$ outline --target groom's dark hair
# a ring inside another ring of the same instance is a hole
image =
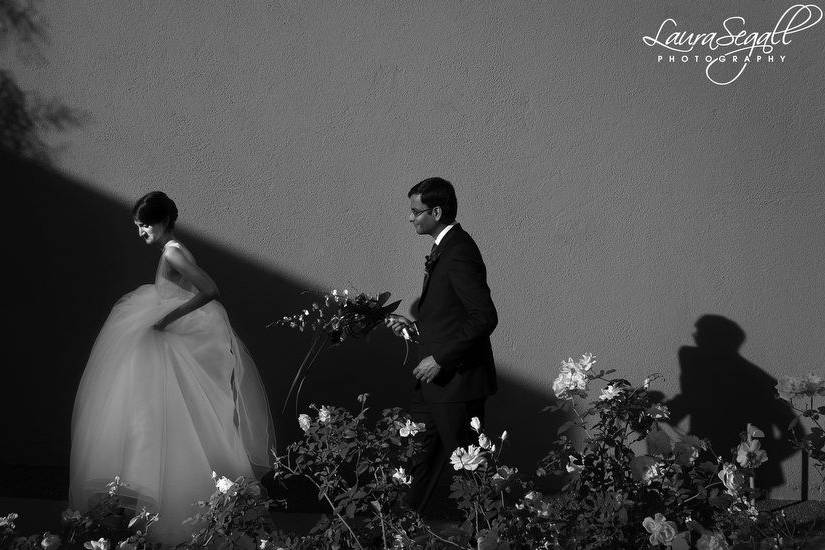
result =
[[[457,199],[453,185],[448,181],[439,177],[432,177],[423,180],[411,188],[408,193],[408,197],[417,194],[421,194],[421,202],[430,208],[441,207],[442,213],[442,221],[447,224],[454,222],[457,214]]]

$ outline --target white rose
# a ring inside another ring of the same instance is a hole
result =
[[[608,401],[619,395],[622,391],[621,387],[618,387],[614,385],[608,385],[603,389],[599,399],[603,401]]]
[[[399,436],[404,437],[415,436],[418,432],[424,430],[425,426],[424,423],[416,423],[409,419],[407,419],[404,425],[397,424],[401,426],[399,430]]]
[[[717,475],[727,489],[726,492],[735,498],[737,498],[745,483],[745,479],[744,474],[740,471],[731,463],[725,463]]]
[[[496,448],[494,444],[492,444],[490,440],[484,433],[479,435],[478,441],[481,448],[491,452],[495,452]]]
[[[571,357],[568,361],[563,361],[558,377],[553,381],[553,391],[558,398],[565,399],[570,398],[569,391],[579,390],[583,391],[587,389],[587,370],[589,363],[585,363],[584,367],[574,361]]]
[[[469,445],[467,449],[459,446],[451,455],[450,460],[455,470],[459,470],[464,469],[470,471],[474,471],[485,462],[485,459],[480,448],[474,445]]]
[[[0,516],[0,527],[8,526],[12,529],[15,529],[14,521],[20,516],[16,513],[11,513],[6,516]]]
[[[723,534],[717,532],[711,533],[706,531],[698,540],[696,544],[697,550],[727,550],[730,548]]]
[[[223,476],[216,480],[216,487],[221,493],[225,494],[234,486],[234,482]]]
[[[780,398],[781,398],[787,401],[792,401],[794,397],[797,397],[802,387],[801,380],[785,375],[779,381],[776,386]]]
[[[596,361],[592,358],[595,356],[591,353],[582,354],[582,358],[578,361],[578,366],[585,371],[589,371],[592,367],[592,366]]]
[[[654,546],[660,544],[666,546],[670,546],[676,535],[676,524],[672,521],[667,521],[665,517],[660,513],[656,513],[654,518],[648,517],[644,518],[643,523],[643,527],[650,533],[649,540],[650,544]]]
[[[565,468],[568,473],[574,473],[582,471],[585,468],[581,460],[575,456],[569,455],[569,461]]]
[[[311,418],[306,414],[301,413],[298,418],[298,422],[301,429],[305,432],[310,428],[311,424]]]
[[[108,491],[109,496],[113,496],[118,493],[120,486],[122,486],[121,479],[119,475],[115,475],[113,481],[107,483]]]
[[[644,472],[642,481],[648,485],[662,478],[664,474],[664,465],[661,463],[656,463],[650,465]]]
[[[736,459],[740,466],[756,468],[769,460],[766,451],[761,449],[761,443],[757,438],[750,441],[744,441],[738,446]]]
[[[396,468],[393,474],[392,478],[402,484],[410,485],[412,480],[412,476],[407,474],[406,473],[404,468]]]
[[[41,543],[41,547],[45,550],[54,550],[61,545],[61,538],[57,535],[49,533],[46,533]]]
[[[103,538],[98,539],[100,540],[94,541],[89,541],[84,544],[84,548],[88,550],[110,550],[110,542]]]
[[[322,406],[319,411],[319,415],[318,415],[320,423],[324,423],[328,422],[331,418],[331,413],[329,409],[325,406]]]

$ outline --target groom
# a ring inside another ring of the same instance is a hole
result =
[[[458,447],[477,442],[470,428],[471,417],[478,417],[483,423],[485,398],[496,391],[497,385],[490,335],[497,324],[497,314],[486,279],[486,269],[480,251],[471,236],[456,223],[457,203],[455,191],[451,183],[441,178],[434,177],[423,180],[409,190],[410,208],[409,220],[419,235],[429,235],[434,241],[432,251],[426,259],[424,283],[417,310],[418,321],[414,322],[401,315],[391,315],[386,324],[398,335],[418,332],[421,360],[413,371],[416,381],[411,410],[414,422],[424,422],[426,429],[422,434],[423,450],[413,461],[411,471],[413,479],[407,503],[421,513],[425,509],[449,456]]]

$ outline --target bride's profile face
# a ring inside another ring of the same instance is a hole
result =
[[[148,244],[152,244],[158,242],[161,237],[165,234],[166,224],[162,222],[154,224],[146,224],[136,219],[134,222],[138,229],[138,235]]]

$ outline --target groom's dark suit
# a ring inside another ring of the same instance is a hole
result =
[[[471,236],[456,223],[444,236],[427,260],[425,280],[417,311],[421,358],[431,355],[442,368],[431,383],[418,382],[414,393],[412,410],[414,421],[426,423],[426,431],[422,434],[425,448],[412,464],[413,485],[410,494],[410,503],[420,511],[425,507],[443,467],[447,464],[449,456],[459,445],[468,445],[471,435],[469,420],[475,415],[483,421],[485,398],[496,392],[497,384],[490,335],[497,324],[497,314],[486,279],[486,268],[479,250]]]

